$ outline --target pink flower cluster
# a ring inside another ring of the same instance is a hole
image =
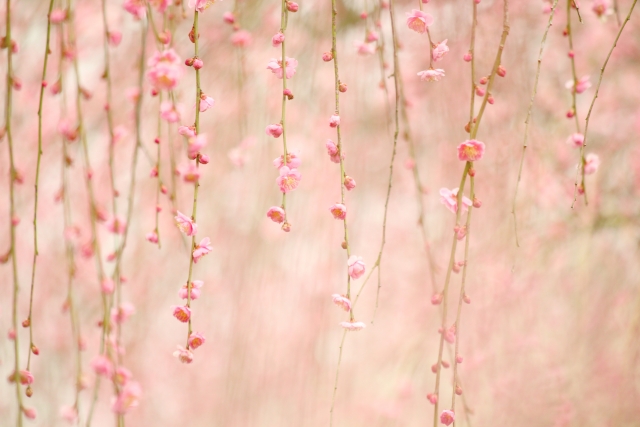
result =
[[[174,90],[183,74],[182,62],[180,58],[173,49],[168,49],[161,52],[156,52],[148,61],[147,78],[155,90]]]

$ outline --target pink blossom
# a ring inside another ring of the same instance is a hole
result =
[[[189,321],[191,316],[191,311],[189,307],[185,306],[172,306],[173,314],[173,316],[181,322],[185,323]]]
[[[115,217],[108,220],[105,225],[109,231],[115,234],[124,234],[124,233],[126,229],[126,221],[120,217]]]
[[[433,24],[434,20],[433,16],[427,13],[423,12],[419,10],[413,9],[411,13],[407,13],[407,26],[411,29],[421,34],[426,33],[427,27]]]
[[[279,59],[272,58],[269,62],[266,68],[272,71],[279,79],[283,79],[283,72],[282,61]],[[293,58],[285,57],[286,78],[289,79],[295,74],[298,61]]]
[[[169,0],[149,0],[149,3],[161,14],[165,12],[169,4]]]
[[[23,407],[22,410],[26,418],[30,419],[34,419],[37,417],[37,413],[35,409],[33,408],[29,408]]]
[[[340,203],[336,203],[330,207],[330,211],[335,219],[339,219],[342,220],[346,219],[347,209],[345,205]]]
[[[191,8],[195,8],[196,11],[200,12],[204,12],[208,7],[214,3],[214,1],[212,0],[189,0],[188,6]]]
[[[181,232],[188,236],[194,236],[197,232],[197,225],[192,219],[192,218],[187,216],[179,211],[177,211],[177,215],[174,218],[177,226]]]
[[[235,22],[235,17],[233,13],[228,11],[223,14],[223,18],[224,22],[230,24],[234,24]]]
[[[445,188],[441,188],[439,192],[441,196],[440,200],[451,212],[456,213],[457,211],[457,201],[458,187],[451,190]],[[472,201],[463,195],[462,200],[462,212],[467,211],[469,206],[472,206]]]
[[[336,163],[340,163],[341,156],[339,156],[339,150],[335,143],[331,140],[327,140],[326,145],[327,151],[329,155],[332,162]],[[344,155],[341,157],[344,158]]]
[[[62,9],[53,9],[49,17],[51,24],[59,24],[66,20],[67,18],[67,14],[66,10]]]
[[[112,409],[115,413],[120,414],[124,414],[131,408],[139,406],[139,400],[141,396],[142,392],[141,386],[136,382],[131,381],[126,384],[121,390],[116,399],[112,405]]]
[[[357,279],[362,276],[365,272],[365,264],[362,257],[352,255],[348,260],[347,265],[348,263],[348,272],[349,276],[353,279]]]
[[[200,280],[195,280],[191,282],[191,300],[195,300],[199,298],[201,291],[201,287],[203,286],[204,282]],[[186,284],[184,284],[178,293],[179,297],[183,299],[188,299],[188,289]]]
[[[193,259],[196,264],[202,256],[206,255],[211,252],[213,248],[210,241],[209,237],[204,237],[200,242],[193,250]]]
[[[113,323],[122,324],[132,316],[135,312],[135,308],[133,304],[129,302],[124,302],[118,307],[113,307],[111,311],[111,319]]]
[[[450,343],[455,343],[456,331],[455,324],[448,329],[444,332],[444,340]]]
[[[280,45],[283,41],[284,43],[285,38],[284,34],[280,32],[279,32],[273,36],[272,39],[272,46],[276,47]]]
[[[111,294],[115,291],[115,286],[114,281],[107,277],[102,280],[101,285],[101,291],[105,294]]]
[[[23,385],[28,385],[32,384],[34,380],[34,376],[33,375],[30,371],[26,370],[20,370],[19,373],[20,383]]]
[[[188,157],[192,160],[196,158],[200,150],[206,145],[207,141],[205,134],[197,134],[199,135],[189,138],[188,143]]]
[[[366,43],[360,42],[356,42],[355,45],[358,54],[365,56],[368,55],[375,53],[375,45],[373,44]]]
[[[72,423],[76,421],[78,417],[77,409],[73,406],[63,406],[60,410],[60,417],[64,420],[68,422]]]
[[[445,76],[445,71],[442,69],[430,69],[428,70],[420,71],[420,72],[416,74],[419,76],[422,81],[440,81],[441,78]]]
[[[267,211],[267,217],[271,219],[273,221],[277,223],[281,223],[284,222],[285,218],[285,212],[281,207],[273,206]]]
[[[566,143],[572,145],[575,147],[581,147],[584,143],[584,135],[580,133],[574,133],[567,139]]]
[[[340,323],[340,326],[347,330],[348,331],[359,331],[365,328],[366,326],[363,322],[349,321],[344,321]]]
[[[340,125],[340,116],[336,115],[332,115],[330,118],[329,122],[329,126],[334,128]]]
[[[152,243],[157,244],[159,240],[158,237],[157,233],[154,231],[151,232],[146,234],[145,239],[146,237],[146,240]]]
[[[442,424],[449,425],[453,423],[455,419],[455,415],[453,411],[449,410],[443,410],[440,416],[440,420]]]
[[[598,170],[600,163],[600,161],[599,156],[593,153],[590,153],[585,156],[584,166],[584,173],[587,175],[593,174]]]
[[[333,303],[347,312],[351,310],[351,301],[347,298],[344,296],[338,294],[334,294],[332,295],[331,295]]]
[[[196,136],[195,128],[191,126],[180,126],[178,129],[179,134],[184,136],[187,137],[192,137]]]
[[[301,164],[301,160],[299,154],[295,152],[291,152],[286,155],[286,165],[284,159],[284,155],[282,155],[273,161],[274,166],[279,169],[285,165],[291,169],[297,169]]]
[[[379,40],[379,34],[374,31],[368,31],[366,37],[366,42],[371,43],[376,41]]]
[[[128,12],[133,15],[135,19],[139,20],[145,17],[146,13],[146,8],[144,0],[125,0],[123,4],[123,8]]]
[[[438,399],[437,395],[433,393],[429,393],[428,395],[427,393],[427,398],[431,404],[435,404],[438,400]]]
[[[147,77],[153,87],[157,90],[171,90],[175,88],[183,74],[183,69],[182,62],[179,57],[173,49],[169,49],[164,51],[155,53],[148,61]]]
[[[132,373],[127,369],[121,366],[116,369],[116,371],[113,376],[113,381],[120,386],[123,386],[129,382],[129,381],[132,377]]]
[[[197,332],[193,332],[189,337],[188,342],[190,349],[194,350],[196,349],[205,343],[205,338],[201,333]]]
[[[275,124],[268,125],[265,129],[265,133],[275,138],[277,138],[281,136],[283,132],[283,126],[279,123]]]
[[[235,46],[240,47],[245,47],[252,43],[252,36],[248,31],[244,30],[240,30],[235,32],[234,32],[230,38],[231,43]]]
[[[200,177],[200,172],[196,165],[191,163],[181,165],[177,169],[178,175],[182,175],[185,182],[194,183],[198,181]]]
[[[458,159],[462,161],[466,161],[471,162],[480,160],[483,157],[485,149],[485,145],[483,142],[473,139],[471,140],[467,140],[462,143],[457,147],[458,153]]]
[[[189,350],[181,346],[177,346],[178,350],[173,353],[173,356],[178,358],[182,363],[188,364],[192,362],[193,360],[193,353]]]
[[[109,358],[104,355],[98,355],[92,360],[91,365],[92,368],[97,375],[101,375],[110,378],[113,373],[113,366]]]
[[[582,93],[592,86],[589,80],[591,78],[588,76],[583,76],[576,82],[572,81],[568,81],[565,86],[568,89],[574,90],[578,94]]]
[[[356,186],[356,181],[351,177],[347,175],[346,177],[345,175],[344,184],[345,188],[349,191],[355,188]]]
[[[432,57],[434,62],[436,62],[442,59],[443,59],[444,55],[449,52],[449,48],[447,45],[448,39],[446,39],[436,45],[435,45],[432,51]]]
[[[296,189],[298,186],[301,179],[301,173],[296,169],[291,169],[286,166],[280,167],[280,176],[275,180],[280,189],[285,194]]]
[[[214,99],[204,94],[201,94],[199,106],[200,112],[204,112],[213,107],[214,103]]]
[[[163,101],[160,106],[160,117],[170,123],[174,123],[178,122],[180,117],[178,111],[174,107],[173,103],[170,101]]]
[[[613,13],[610,2],[609,0],[594,0],[592,7],[593,12],[600,18],[602,18]]]

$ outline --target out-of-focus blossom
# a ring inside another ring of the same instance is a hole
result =
[[[74,423],[77,419],[78,418],[78,414],[76,408],[73,406],[63,406],[60,410],[60,417],[64,420],[70,423]]]
[[[434,21],[433,16],[427,13],[423,12],[419,10],[413,9],[411,13],[407,13],[407,26],[412,30],[417,32],[421,34],[426,32],[428,26],[432,25]]]
[[[190,159],[196,159],[197,155],[201,149],[205,147],[207,142],[206,134],[199,134],[195,136],[188,139],[188,147],[187,154]]]
[[[344,310],[345,311],[350,311],[352,305],[350,300],[344,296],[338,294],[335,294],[331,295],[333,303]]]
[[[158,90],[173,90],[177,85],[179,80],[183,75],[183,67],[182,62],[176,52],[172,48],[161,52],[156,52],[148,61],[147,77],[153,87]]]
[[[611,6],[610,0],[594,0],[592,6],[593,11],[599,18],[603,18],[609,15],[613,14],[613,9]]]
[[[59,24],[63,22],[67,19],[67,13],[65,9],[53,9],[49,17],[51,24],[55,24],[53,25]]]
[[[91,365],[92,368],[97,375],[101,375],[108,378],[112,377],[113,371],[113,365],[107,356],[103,355],[98,355],[92,360]]]
[[[567,139],[566,143],[571,145],[575,147],[581,147],[584,143],[584,135],[580,133],[574,133]]]
[[[440,81],[441,78],[445,76],[445,71],[442,69],[427,69],[429,70],[424,70],[417,73],[417,74],[420,78],[423,81]]]
[[[126,229],[126,222],[123,218],[119,217],[113,217],[108,220],[105,224],[108,230],[113,233],[116,234],[124,234],[124,233]]]
[[[336,144],[331,140],[327,140],[326,144],[325,145],[331,161],[335,163],[340,163],[341,156],[343,159],[345,155],[339,156],[339,150]]]
[[[329,122],[329,126],[334,128],[340,125],[340,116],[336,115],[332,115],[330,118]]]
[[[212,0],[189,0],[188,6],[191,8],[195,8],[196,11],[200,12],[204,12],[208,7],[214,3],[214,1]]]
[[[439,193],[441,197],[440,200],[451,212],[456,213],[457,211],[457,201],[458,187],[451,190],[445,188],[441,188]],[[472,206],[472,201],[465,196],[462,196],[462,212],[467,211],[469,206]]]
[[[273,221],[277,223],[283,223],[285,219],[285,212],[281,207],[273,206],[267,211],[267,217],[271,219]]]
[[[123,8],[132,15],[133,15],[135,19],[139,20],[145,17],[146,13],[146,6],[144,0],[125,0],[123,4]]]
[[[245,30],[240,30],[235,32],[231,35],[230,40],[233,45],[237,47],[245,47],[251,44],[252,40],[251,33]]]
[[[275,47],[276,47],[283,43],[285,39],[285,35],[281,32],[277,32],[272,38],[272,46]]]
[[[600,161],[599,156],[593,153],[590,153],[585,156],[584,171],[586,175],[594,174],[598,170],[600,163]]]
[[[289,167],[291,169],[297,169],[301,164],[301,159],[298,152],[288,152],[286,158],[286,165],[284,159],[284,155],[282,155],[273,161],[274,166],[279,169],[285,166]]]
[[[199,106],[200,112],[204,112],[213,107],[214,103],[214,99],[204,94],[201,94]]]
[[[119,394],[115,400],[112,405],[112,409],[115,413],[120,414],[125,414],[131,408],[139,406],[139,400],[141,396],[142,392],[141,386],[136,382],[130,381],[122,388]]]
[[[432,57],[434,61],[435,62],[436,62],[442,59],[445,55],[445,54],[449,52],[449,48],[447,45],[448,39],[446,39],[441,42],[435,45],[432,51]]]
[[[362,276],[365,272],[365,264],[362,257],[352,255],[348,260],[347,265],[348,263],[348,273],[352,279],[357,279]]]
[[[160,106],[160,117],[170,123],[175,123],[179,121],[180,117],[179,113],[174,107],[173,103],[170,101],[163,101]]]
[[[128,302],[122,302],[119,307],[113,307],[111,311],[111,318],[113,323],[122,324],[132,316],[135,312],[135,307],[132,303]]]
[[[344,321],[340,323],[340,326],[347,330],[348,331],[359,331],[365,328],[366,326],[363,322],[349,321]]]
[[[453,423],[455,419],[455,415],[453,411],[449,410],[443,410],[440,416],[440,420],[442,424],[449,425]]]
[[[173,353],[174,357],[177,357],[180,361],[181,362],[187,364],[191,363],[193,360],[193,353],[189,350],[181,346],[177,346],[178,350],[177,350]]]
[[[276,78],[283,79],[283,68],[281,59],[272,58],[269,62],[266,68],[268,69],[278,77]],[[286,78],[289,79],[295,74],[298,61],[293,58],[285,57]]]
[[[265,133],[275,138],[277,138],[281,136],[283,132],[283,126],[279,123],[275,124],[272,124],[268,125],[265,129]]]
[[[571,90],[575,90],[575,92],[579,94],[582,93],[591,87],[590,76],[582,76],[576,83],[572,80],[567,82],[565,86],[566,88]]]
[[[120,366],[116,370],[113,376],[113,381],[118,385],[122,387],[123,386],[128,383],[131,378],[132,378],[132,374],[129,370],[124,367]]]
[[[201,291],[202,285],[203,287],[204,282],[200,280],[193,280],[190,287],[191,289],[191,300],[195,300],[199,298]],[[184,284],[178,293],[179,297],[183,299],[188,299],[188,293],[189,291],[186,284]]]
[[[363,42],[356,42],[355,45],[357,53],[364,56],[370,55],[374,53],[376,48],[374,44]]]

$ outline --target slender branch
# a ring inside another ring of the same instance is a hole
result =
[[[540,46],[537,63],[536,75],[535,76],[534,85],[531,96],[525,121],[525,128],[523,140],[523,150],[521,156],[516,186],[512,203],[512,214],[514,222],[514,227],[516,246],[519,247],[519,242],[516,211],[516,205],[519,187],[521,180],[524,160],[527,147],[529,125],[534,101],[537,91],[541,67],[542,61],[542,56],[548,33],[551,27],[558,0],[554,0],[547,25],[541,41]]]

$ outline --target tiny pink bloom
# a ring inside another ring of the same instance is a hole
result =
[[[223,21],[229,24],[234,24],[235,22],[235,17],[233,13],[228,11],[223,14]]]
[[[420,72],[416,74],[419,76],[422,81],[440,81],[441,78],[445,76],[445,71],[442,69],[430,69],[428,70],[420,71]]]
[[[200,150],[206,146],[207,140],[205,134],[199,134],[195,136],[188,139],[188,157],[192,160],[196,158]]]
[[[608,15],[611,15],[613,12],[610,1],[608,0],[594,0],[592,7],[593,12],[600,18],[603,18]]]
[[[120,414],[124,414],[131,408],[139,406],[139,400],[141,396],[142,392],[141,386],[136,382],[130,381],[132,382],[127,382],[121,390],[116,399],[112,404],[112,408],[113,412]]]
[[[193,61],[193,68],[197,70],[202,69],[204,65],[203,61],[199,58],[195,58]]]
[[[189,0],[188,6],[191,8],[195,8],[196,11],[200,12],[204,12],[208,7],[214,3],[214,1],[212,0]]]
[[[433,25],[434,19],[432,15],[423,12],[419,10],[413,9],[411,13],[407,13],[407,26],[411,29],[421,34],[426,32],[428,26]]]
[[[469,52],[468,52],[463,55],[463,60],[466,62],[470,62],[472,59],[472,54]]]
[[[600,164],[600,161],[599,156],[593,153],[590,153],[585,156],[584,171],[586,175],[594,174],[598,169]]]
[[[34,419],[37,417],[37,413],[35,409],[33,408],[29,408],[23,407],[22,410],[26,418],[30,419]]]
[[[296,189],[298,186],[301,179],[301,173],[296,169],[291,169],[286,166],[280,167],[280,176],[275,180],[280,189],[282,193],[287,193]]]
[[[201,291],[201,287],[203,286],[204,282],[200,280],[195,280],[191,282],[191,300],[195,300],[199,298]],[[180,290],[178,294],[180,298],[184,299],[188,299],[188,289],[185,283]]]
[[[174,217],[176,224],[180,231],[184,233],[188,236],[194,236],[197,232],[197,224],[189,217],[177,210],[177,215]]]
[[[583,76],[576,82],[572,81],[568,81],[565,85],[567,89],[569,89],[573,90],[578,94],[582,93],[592,86],[589,80],[591,78],[588,76]]]
[[[160,106],[160,117],[170,123],[177,123],[180,118],[178,111],[174,107],[173,103],[170,101],[163,101]]]
[[[252,38],[251,33],[245,30],[236,31],[231,35],[230,40],[233,45],[237,47],[245,47],[252,43]]]
[[[195,137],[196,135],[195,128],[191,126],[180,126],[178,129],[179,134],[184,136],[187,137]]]
[[[185,323],[189,321],[191,314],[189,307],[185,306],[172,306],[173,314],[173,316],[181,322]]]
[[[458,187],[451,190],[445,188],[441,188],[439,193],[441,197],[440,200],[451,212],[456,213],[457,209],[457,201]],[[472,206],[472,201],[463,195],[462,202],[462,212],[467,211],[469,206]]]
[[[340,116],[336,115],[332,115],[330,118],[329,122],[329,126],[334,128],[340,125]]]
[[[485,144],[482,142],[474,139],[472,140],[467,140],[462,143],[458,146],[458,159],[462,161],[478,161],[483,157],[485,149]]]
[[[375,42],[375,41],[379,40],[379,34],[374,31],[368,31],[366,37],[366,41],[369,43]]]
[[[352,306],[350,300],[344,296],[338,294],[334,294],[331,296],[334,304],[341,308],[345,311],[350,311]]]
[[[196,165],[191,163],[181,165],[177,169],[177,174],[183,176],[184,181],[190,183],[194,183],[198,181],[200,177],[200,172]]]
[[[210,241],[209,237],[206,237],[200,241],[200,242],[193,251],[193,255],[194,263],[197,263],[202,256],[206,255],[211,252],[213,248]]]
[[[144,0],[125,0],[123,6],[126,11],[133,15],[135,19],[139,20],[145,17],[146,13],[146,8]]]
[[[187,364],[191,363],[193,360],[193,353],[189,350],[181,346],[177,346],[178,350],[173,353],[174,357],[177,357],[180,361],[181,362]]]
[[[348,260],[347,265],[348,263],[348,272],[349,276],[353,279],[357,279],[362,276],[365,272],[365,264],[362,257],[352,255]]]
[[[122,33],[119,31],[115,30],[111,30],[108,35],[108,42],[110,46],[112,46],[117,47],[120,43],[122,39]]]
[[[113,376],[113,381],[121,387],[128,383],[128,382],[132,377],[132,373],[127,369],[123,367],[118,367],[115,372]]]
[[[301,160],[298,153],[291,152],[287,154],[286,165],[284,159],[284,155],[282,155],[273,161],[274,166],[279,169],[285,165],[291,169],[297,169],[301,164]]]
[[[456,235],[457,240],[461,240],[465,237],[467,232],[467,228],[465,224],[464,226],[458,226],[454,227],[454,231]]]
[[[287,10],[294,13],[298,11],[299,10],[299,6],[298,3],[291,1],[286,1],[286,4]]]
[[[433,48],[432,55],[434,62],[436,62],[442,59],[443,59],[444,55],[449,52],[449,48],[447,45],[448,39],[445,39],[445,40],[439,43]]]
[[[64,420],[71,423],[75,422],[77,420],[78,416],[77,410],[72,406],[65,406],[60,409],[60,417]]]
[[[438,294],[434,294],[431,299],[431,303],[434,305],[438,305],[442,302],[443,298],[443,294],[441,293],[436,293]]]
[[[440,420],[442,424],[449,425],[453,423],[455,419],[455,415],[453,411],[449,410],[443,410],[440,416]]]
[[[285,212],[281,207],[273,206],[268,210],[267,215],[267,217],[271,219],[273,221],[277,223],[283,223],[285,219]]]
[[[355,45],[358,54],[365,56],[368,55],[375,53],[375,45],[373,44],[361,42],[356,42]]]
[[[279,123],[275,124],[268,125],[265,129],[265,133],[275,138],[277,138],[281,136],[283,132],[283,126]]]
[[[53,9],[51,13],[49,18],[51,23],[54,24],[59,24],[66,20],[67,18],[67,14],[66,10],[62,9]]]
[[[202,94],[200,99],[200,103],[199,106],[200,112],[204,112],[206,111],[214,105],[214,99],[210,97],[203,94]]]
[[[272,39],[272,45],[275,47],[279,46],[283,41],[284,43],[285,38],[284,34],[280,32],[279,32],[273,36]]]
[[[113,372],[113,366],[109,358],[103,355],[98,355],[92,360],[91,365],[94,371],[97,375],[101,375],[110,378]]]
[[[337,146],[333,141],[329,140],[327,140],[326,144],[326,148],[332,162],[336,163],[340,163],[340,161],[339,150]]]
[[[575,147],[581,147],[584,143],[584,135],[580,133],[574,133],[567,139],[566,143],[572,145]]]
[[[20,383],[23,385],[28,385],[32,384],[34,380],[34,376],[33,375],[30,371],[26,370],[20,370],[19,376],[20,378]]]
[[[444,340],[450,343],[455,343],[456,331],[455,324],[448,329],[444,332]]]
[[[126,229],[126,224],[125,220],[120,217],[115,217],[108,220],[105,225],[109,231],[115,234],[124,234],[124,233]]]
[[[344,183],[345,188],[349,191],[355,188],[356,186],[356,182],[353,178],[349,176],[345,176]]]
[[[124,302],[118,307],[113,307],[111,311],[111,319],[113,323],[121,324],[125,322],[135,313],[135,308],[133,304],[128,302]]]
[[[365,328],[366,326],[363,322],[349,321],[344,321],[340,323],[340,326],[347,330],[348,331],[359,331]]]
[[[146,240],[152,243],[157,244],[158,242],[158,236],[156,232],[154,231],[151,232],[146,234]]]
[[[335,219],[338,219],[343,220],[346,218],[347,210],[346,206],[344,204],[336,203],[330,207],[330,211]]]
[[[282,61],[279,59],[272,58],[269,62],[266,68],[272,71],[279,79],[283,79],[283,72]],[[298,61],[293,58],[285,57],[286,78],[289,79],[295,74]]]
[[[109,278],[104,278],[101,283],[101,289],[104,294],[111,294],[114,292],[115,286],[113,281]]]
[[[205,338],[201,333],[197,332],[194,332],[189,336],[188,343],[191,350],[195,350],[196,349],[205,343]]]

